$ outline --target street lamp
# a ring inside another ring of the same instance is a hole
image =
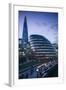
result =
[[[39,69],[37,68],[36,70],[37,74],[37,79],[39,76]]]

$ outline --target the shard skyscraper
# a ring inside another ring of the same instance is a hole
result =
[[[26,48],[28,43],[28,32],[27,23],[27,19],[25,15],[23,27],[22,39],[23,47]]]

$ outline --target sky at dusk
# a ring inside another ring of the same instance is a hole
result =
[[[19,24],[18,28],[19,26],[18,34],[19,32],[19,38],[22,38],[23,27],[24,19],[25,15],[27,19],[28,33],[28,37],[33,34],[36,34],[41,35],[45,37],[52,43],[57,43],[58,41],[58,13],[48,12],[42,12],[28,11],[19,11],[18,16]]]

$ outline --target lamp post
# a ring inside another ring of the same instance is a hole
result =
[[[36,70],[37,74],[37,79],[39,76],[39,69],[37,68]]]

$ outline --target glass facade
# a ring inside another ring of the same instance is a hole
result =
[[[27,47],[28,39],[28,34],[27,21],[26,17],[25,15],[24,21],[23,30],[22,37],[23,41],[22,39],[23,47],[26,48]]]
[[[52,59],[56,56],[56,52],[54,48],[50,42],[49,40],[44,37],[40,35],[30,35],[30,43],[31,47],[35,54],[35,57],[39,60],[46,61],[44,62],[49,62],[50,60],[54,60]]]

